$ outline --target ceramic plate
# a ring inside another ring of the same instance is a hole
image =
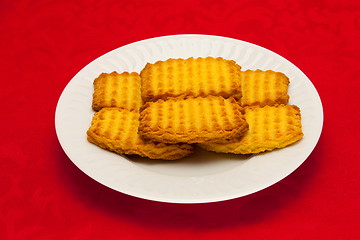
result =
[[[217,36],[190,34],[192,35],[174,35],[148,39],[123,46],[103,55],[90,63],[73,77],[60,96],[56,110],[55,123],[57,135],[60,143],[65,152],[74,164],[90,177],[108,187],[123,193],[141,198],[163,202],[180,203],[200,203],[220,201],[244,196],[266,188],[279,181],[291,173],[303,163],[315,147],[322,131],[323,117],[323,111],[320,98],[314,86],[304,73],[289,61],[274,52],[253,44],[239,40]],[[86,133],[94,113],[91,107],[93,88],[93,81],[100,73],[116,71],[140,72],[146,63],[171,58],[206,57],[208,56],[217,57],[234,60],[241,66],[243,70],[250,69],[273,70],[285,73],[290,79],[289,91],[290,99],[289,104],[294,104],[300,107],[301,111],[304,136],[302,140],[286,148],[248,157],[244,157],[237,155],[211,153],[198,149],[193,156],[177,161],[169,161],[153,160],[137,157],[126,157],[103,150],[87,141]]]

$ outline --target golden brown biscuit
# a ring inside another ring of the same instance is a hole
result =
[[[141,82],[139,74],[134,72],[132,73],[124,72],[120,74],[115,71],[111,73],[103,73],[98,76],[94,81],[94,88],[92,108],[96,111],[98,111],[102,108],[107,107],[115,107],[129,110],[138,112],[142,102],[140,88]]]
[[[263,106],[268,105],[283,104],[287,104],[289,99],[288,92],[289,79],[286,75],[280,72],[276,72],[271,70],[264,71],[260,70],[249,70],[241,72],[241,85],[242,97],[240,102],[242,106],[252,106],[256,105]]]
[[[159,100],[155,102],[149,102],[145,104],[140,116],[139,134],[147,139],[169,143],[176,143],[180,142],[187,143],[199,143],[211,140],[225,139],[238,137],[248,130],[248,125],[245,120],[240,111],[240,107],[234,98],[225,99],[219,96],[209,96],[204,98],[202,97],[195,98]]]
[[[159,99],[166,99],[172,97],[178,97],[185,98],[189,96],[196,97],[204,97],[210,95],[215,95],[222,96],[226,98],[232,96],[241,97],[240,84],[240,71],[241,67],[232,60],[226,60],[222,58],[214,58],[210,57],[193,59],[192,57],[187,59],[169,59],[165,61],[159,61],[153,64],[148,63],[140,73],[142,84],[142,98],[144,102],[151,101],[155,101]]]
[[[121,154],[136,154],[144,157],[148,157],[154,159],[159,159],[172,160],[182,158],[193,153],[193,146],[186,144],[174,144],[156,143],[149,141],[145,141],[138,135],[139,113],[117,108],[102,108],[99,112],[95,113],[91,123],[91,125],[87,132],[89,142],[93,143],[102,148]]]
[[[224,153],[246,154],[257,153],[265,151],[270,151],[277,148],[283,148],[300,140],[303,135],[301,121],[300,109],[296,106],[292,105],[278,105],[274,106],[266,106],[262,108],[257,106],[249,107],[245,107],[245,118],[249,125],[249,130],[242,138],[227,141],[223,141],[216,143],[207,143],[198,145],[206,150]]]

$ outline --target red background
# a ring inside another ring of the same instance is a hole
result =
[[[360,37],[360,4],[358,0],[318,1],[256,1],[252,0],[242,1],[199,0],[175,2],[169,1],[142,1],[138,0],[112,1],[86,0],[82,1],[2,0],[0,4],[0,32],[1,50],[0,56],[1,90],[0,101],[2,105],[0,151],[0,239],[236,239],[360,239],[359,228],[359,154],[357,145],[359,132],[358,124],[358,113]],[[302,166],[282,181],[262,191],[242,198],[216,203],[187,205],[159,203],[128,196],[111,190],[88,177],[69,160],[59,145],[54,128],[54,117],[57,101],[63,89],[73,76],[92,60],[111,50],[132,42],[152,37],[182,33],[195,33],[217,35],[235,38],[257,44],[276,52],[294,63],[312,80],[322,99],[324,110],[324,126],[322,135],[316,148]]]

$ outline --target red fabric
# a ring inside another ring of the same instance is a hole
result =
[[[0,100],[2,104],[0,151],[0,239],[225,239],[360,239],[359,228],[359,188],[358,113],[360,37],[360,2],[356,0],[288,1],[259,0],[237,1],[233,0],[152,1],[128,0],[114,1],[85,0],[81,1],[1,0],[0,5],[0,30],[1,52],[0,56],[1,90]],[[78,169],[66,156],[58,143],[54,126],[54,115],[57,101],[63,89],[73,76],[87,64],[104,53],[129,43],[147,38],[180,33],[195,33],[217,35],[240,39],[260,45],[278,53],[297,65],[312,81],[322,98],[325,118],[323,132],[317,147],[301,167],[282,181],[262,191],[242,198],[217,203],[189,205],[160,203],[140,199],[116,192],[94,181]]]

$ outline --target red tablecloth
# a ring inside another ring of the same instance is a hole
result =
[[[360,2],[356,0],[318,1],[241,1],[199,0],[174,2],[170,1],[142,1],[138,0],[106,1],[86,0],[82,1],[4,0],[0,2],[1,62],[0,66],[1,90],[0,101],[2,105],[0,151],[0,239],[360,239],[359,226],[359,170],[360,163],[358,147],[359,123],[358,113],[360,37]],[[314,151],[302,166],[282,181],[262,191],[242,198],[216,203],[183,205],[154,202],[128,196],[110,189],[94,181],[78,169],[64,153],[57,139],[54,126],[55,109],[59,96],[70,79],[89,62],[109,51],[129,43],[147,38],[182,33],[195,33],[217,35],[248,41],[265,47],[285,57],[299,67],[311,80],[317,89],[323,102],[325,121],[322,135]]]

